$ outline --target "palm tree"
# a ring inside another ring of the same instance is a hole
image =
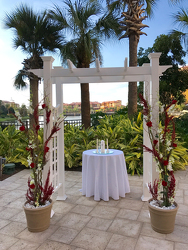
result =
[[[65,7],[61,8],[55,5],[53,10],[50,11],[50,17],[58,23],[66,31],[70,38],[64,45],[61,50],[62,63],[65,64],[69,58],[77,68],[89,68],[91,63],[94,62],[95,58],[99,58],[100,62],[102,61],[102,57],[100,47],[102,45],[102,41],[105,37],[109,38],[115,34],[121,33],[118,30],[118,23],[116,18],[110,13],[105,13],[101,15],[102,7],[97,0],[92,0],[85,1],[77,0],[73,3],[69,0],[64,0]],[[90,106],[89,87],[89,83],[81,83],[81,105],[82,123],[85,128],[90,127]]]
[[[183,8],[180,8],[180,9],[177,13],[173,15],[175,25],[176,24],[178,24],[178,29],[174,30],[173,29],[173,33],[177,33],[178,32],[185,44],[187,49],[188,49],[188,8],[187,10]]]
[[[152,15],[153,11],[153,7],[157,4],[157,0],[105,0],[110,10],[113,10],[117,12],[121,11],[121,16],[120,27],[125,33],[119,39],[125,38],[129,38],[129,66],[137,66],[137,53],[138,43],[141,35],[148,35],[142,31],[142,29],[149,26],[143,24],[142,21],[146,19],[147,17]],[[137,82],[129,82],[128,101],[128,113],[130,117],[137,112]],[[176,3],[182,0],[169,0],[173,3]],[[127,6],[127,12],[122,12]],[[146,6],[145,10],[142,6]],[[146,13],[148,15],[145,15],[145,11]]]
[[[25,59],[23,63],[24,66],[22,70],[20,70],[15,78],[14,86],[19,89],[27,86],[27,83],[25,82],[25,78],[29,78],[30,84],[30,96],[32,107],[35,108],[38,104],[38,85],[40,80],[37,76],[27,70],[34,69],[43,68],[43,62],[41,56],[47,51],[55,52],[55,49],[61,47],[62,37],[59,32],[61,28],[52,23],[48,17],[47,12],[40,13],[34,12],[34,10],[26,5],[22,4],[10,13],[6,14],[4,21],[5,28],[12,29],[14,32],[13,44],[16,49],[19,48],[29,56],[29,58]]]

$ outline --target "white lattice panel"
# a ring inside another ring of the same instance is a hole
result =
[[[51,157],[51,181],[54,187],[55,191],[58,189],[59,185],[59,177],[58,160],[58,133],[55,133],[52,140]],[[53,126],[58,116],[58,108],[53,108],[52,114],[53,122]]]

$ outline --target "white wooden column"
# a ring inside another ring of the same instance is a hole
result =
[[[54,60],[54,58],[50,56],[43,56],[45,57],[41,57],[43,61],[43,77],[44,87],[43,85],[44,93],[44,97],[47,97],[49,101],[49,106],[51,110],[52,108],[52,89],[51,76],[52,64]],[[51,153],[52,145],[52,140],[50,140],[48,145],[49,145],[50,150],[48,156],[49,154],[49,159],[45,166],[43,170],[43,183],[45,182],[49,168],[52,173],[52,168],[51,170],[52,164],[51,160],[52,156],[52,151]],[[46,118],[44,113],[44,136],[49,135],[53,124],[52,119],[51,117],[49,124],[47,129],[47,127],[45,122]]]
[[[157,133],[159,121],[159,78],[160,72],[159,68],[160,68],[159,64],[159,60],[161,53],[150,53],[148,56],[149,60],[150,58],[151,76],[151,97],[150,104],[152,108],[152,128],[155,134],[156,131]],[[153,157],[152,166],[152,183],[157,179],[159,178],[159,173],[156,172],[156,162],[154,158]]]
[[[151,195],[148,188],[148,183],[152,181],[152,154],[143,150],[143,194],[141,198],[142,201],[148,201],[151,197]],[[144,94],[144,98],[149,101],[151,96],[151,87],[150,85],[151,81],[151,77],[146,75],[144,83],[144,88],[143,92]],[[150,148],[151,148],[151,145],[149,136],[147,130],[148,129],[146,123],[144,119],[143,120],[143,144]],[[143,67],[146,66],[148,66],[148,64],[144,64]]]
[[[64,123],[63,121],[60,125],[60,129],[61,128],[58,132],[58,180],[59,186],[60,186],[58,190],[58,195],[56,199],[57,200],[65,200],[67,197],[65,193],[65,175],[64,156]],[[63,112],[63,84],[61,84],[61,80],[62,79],[58,78],[56,80],[56,105],[59,105],[60,103],[60,106],[58,110],[58,115],[62,114]]]

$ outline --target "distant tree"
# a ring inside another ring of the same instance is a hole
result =
[[[172,34],[166,35],[161,35],[157,37],[154,43],[152,48],[149,48],[145,50],[142,48],[139,49],[138,56],[138,63],[141,67],[141,64],[150,62],[147,56],[150,52],[162,52],[161,56],[159,60],[160,65],[172,65],[172,67],[166,70],[160,78],[159,98],[162,104],[167,105],[175,98],[178,102],[179,105],[184,102],[185,98],[183,94],[188,87],[188,71],[179,69],[179,65],[185,65],[185,61],[183,59],[187,53],[183,49],[181,43],[181,38],[178,32]],[[139,87],[139,91],[142,91],[142,82]]]
[[[8,110],[9,115],[10,114],[14,114],[15,112],[14,108],[13,107],[9,107]]]
[[[141,47],[140,46],[137,56],[137,62],[138,66],[141,66],[145,63],[149,63],[150,61],[148,57],[149,54],[154,52],[153,46],[152,48],[150,47],[147,48],[149,49],[145,49]]]
[[[1,117],[5,117],[8,113],[8,112],[7,108],[3,105],[1,105],[0,108],[0,113]]]

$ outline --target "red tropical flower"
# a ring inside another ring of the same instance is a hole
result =
[[[152,127],[152,122],[150,121],[145,124],[149,127]]]
[[[31,168],[34,168],[35,166],[36,165],[32,162],[30,165]]]
[[[158,143],[158,140],[154,140],[153,142],[154,146]]]
[[[167,166],[168,164],[168,160],[164,160],[163,164],[165,165],[163,166]]]
[[[44,153],[47,153],[49,151],[49,147],[45,146],[44,149]]]
[[[177,147],[177,144],[175,143],[172,144],[173,147]]]
[[[40,125],[38,125],[35,127],[35,128],[37,132],[40,128]]]
[[[167,186],[167,182],[163,180],[162,183],[163,186]]]
[[[139,95],[141,102],[143,105],[143,112],[142,110],[143,115],[147,116],[149,113],[149,107],[147,102],[143,97],[141,93],[139,93]]]
[[[21,131],[25,131],[25,126],[23,125],[19,128],[20,130]]]
[[[32,189],[36,188],[35,187],[35,184],[31,184],[29,187]]]
[[[172,104],[172,105],[177,103],[177,100],[173,100],[171,104]]]
[[[32,149],[30,147],[26,147],[26,151],[30,151]]]
[[[42,105],[43,110],[46,106],[45,102],[43,105],[42,103]]]

